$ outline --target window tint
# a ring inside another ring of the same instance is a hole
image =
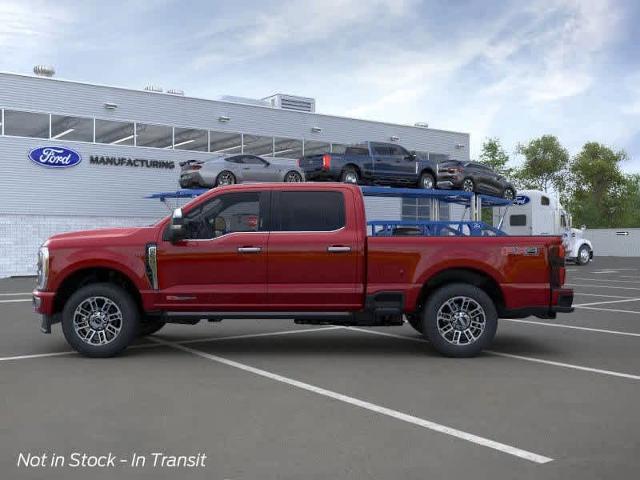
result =
[[[125,122],[106,120],[95,119],[95,141],[98,143],[125,145],[134,145],[134,124],[129,122]]]
[[[51,138],[54,139],[71,140],[89,142],[93,142],[93,119],[68,116],[52,115],[51,120]]]
[[[408,151],[406,151],[403,147],[396,145],[389,145],[387,148],[389,149],[390,155],[399,156],[405,157],[405,156],[409,155]]]
[[[345,226],[345,211],[343,194],[339,192],[313,192],[301,191],[299,192],[281,192],[279,210],[280,219],[279,226],[279,231],[331,231]]]
[[[348,155],[363,155],[365,156],[369,155],[369,151],[367,147],[365,146],[351,146],[346,148],[345,154]]]
[[[541,199],[541,205],[545,206],[550,205],[550,199],[548,197],[544,196],[542,196]]]
[[[171,148],[173,143],[173,131],[172,127],[159,125],[136,123],[136,145],[140,146],[160,148]]]
[[[235,154],[241,153],[242,149],[242,135],[234,133],[210,131],[210,152],[214,153]]]
[[[515,215],[511,215],[510,218],[510,226],[526,226],[527,224],[527,218],[525,214],[519,214]]]
[[[49,138],[49,115],[46,114],[9,110],[4,110],[4,135],[43,138]]]
[[[201,151],[206,152],[208,151],[208,135],[206,130],[183,128],[175,128],[174,139],[174,149],[183,150]]]
[[[245,193],[232,193],[221,195],[190,211],[185,217],[187,228],[187,239],[209,239],[235,232],[255,232],[261,230],[264,221],[260,206],[260,192],[247,192]]]
[[[331,145],[331,153],[342,154],[344,154],[346,150],[347,146],[348,145],[333,143]]]
[[[232,157],[226,158],[225,161],[233,163],[241,164],[245,163],[244,160],[245,157],[243,156],[234,156]]]
[[[389,155],[392,153],[391,152],[390,148],[385,145],[373,145],[372,147],[374,154],[379,155]]]
[[[243,156],[242,159],[241,163],[252,165],[265,165],[265,161],[258,157],[254,156]]]

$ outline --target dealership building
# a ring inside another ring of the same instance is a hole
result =
[[[49,236],[66,231],[116,226],[148,225],[168,213],[165,204],[143,198],[151,193],[178,190],[179,162],[192,159],[208,159],[214,154],[244,153],[295,159],[305,154],[343,151],[346,145],[367,140],[398,143],[408,149],[425,152],[442,158],[469,160],[469,134],[433,129],[423,124],[410,126],[341,117],[316,113],[314,99],[278,94],[259,100],[231,97],[214,100],[190,97],[177,90],[162,91],[156,87],[137,90],[56,79],[48,76],[0,73],[0,247],[0,277],[34,274],[37,247]],[[414,199],[403,200],[376,198],[368,202],[368,211],[377,218],[428,218],[430,208]],[[51,74],[45,68],[38,73]]]

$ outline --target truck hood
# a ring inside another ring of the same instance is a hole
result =
[[[50,248],[63,248],[79,246],[86,246],[98,243],[103,247],[126,245],[133,243],[140,243],[143,245],[148,241],[154,241],[156,237],[157,227],[137,227],[115,228],[106,228],[71,232],[54,235],[48,239],[44,244]]]

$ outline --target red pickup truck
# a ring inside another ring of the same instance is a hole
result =
[[[562,287],[565,279],[564,254],[560,237],[471,236],[437,237],[409,236],[368,236],[362,192],[357,186],[337,183],[264,184],[224,186],[203,194],[151,227],[94,230],[56,235],[45,241],[38,254],[38,284],[33,293],[35,310],[42,315],[42,332],[50,333],[52,324],[60,322],[66,339],[80,353],[97,358],[117,355],[139,336],[155,332],[168,322],[194,324],[203,319],[214,321],[235,318],[291,318],[300,323],[372,326],[401,325],[405,318],[417,330],[424,334],[436,350],[447,356],[473,356],[489,345],[495,335],[498,318],[533,316],[553,319],[557,312],[572,312],[573,291]]]

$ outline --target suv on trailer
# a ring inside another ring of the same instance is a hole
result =
[[[403,147],[393,143],[365,142],[361,144],[348,146],[343,154],[329,153],[304,156],[299,161],[299,166],[303,170],[307,181],[321,180],[338,181],[355,184],[375,184],[402,187],[415,187],[425,189],[432,189],[436,188],[438,165],[436,161],[430,159],[428,154],[420,154],[408,151]]]
[[[371,326],[402,325],[404,315],[413,327],[424,334],[441,354],[452,356],[473,356],[490,344],[496,331],[498,318],[533,316],[553,319],[557,312],[572,312],[573,291],[562,287],[565,279],[564,256],[561,237],[457,236],[368,236],[362,191],[356,186],[337,183],[266,183],[221,187],[201,195],[153,226],[76,232],[53,236],[41,247],[38,257],[38,285],[33,294],[35,308],[42,316],[42,331],[49,334],[52,324],[60,322],[66,339],[76,350],[88,356],[105,357],[119,353],[138,337],[159,330],[167,322],[195,324],[203,319],[214,321],[237,318],[291,318],[300,323]]]

